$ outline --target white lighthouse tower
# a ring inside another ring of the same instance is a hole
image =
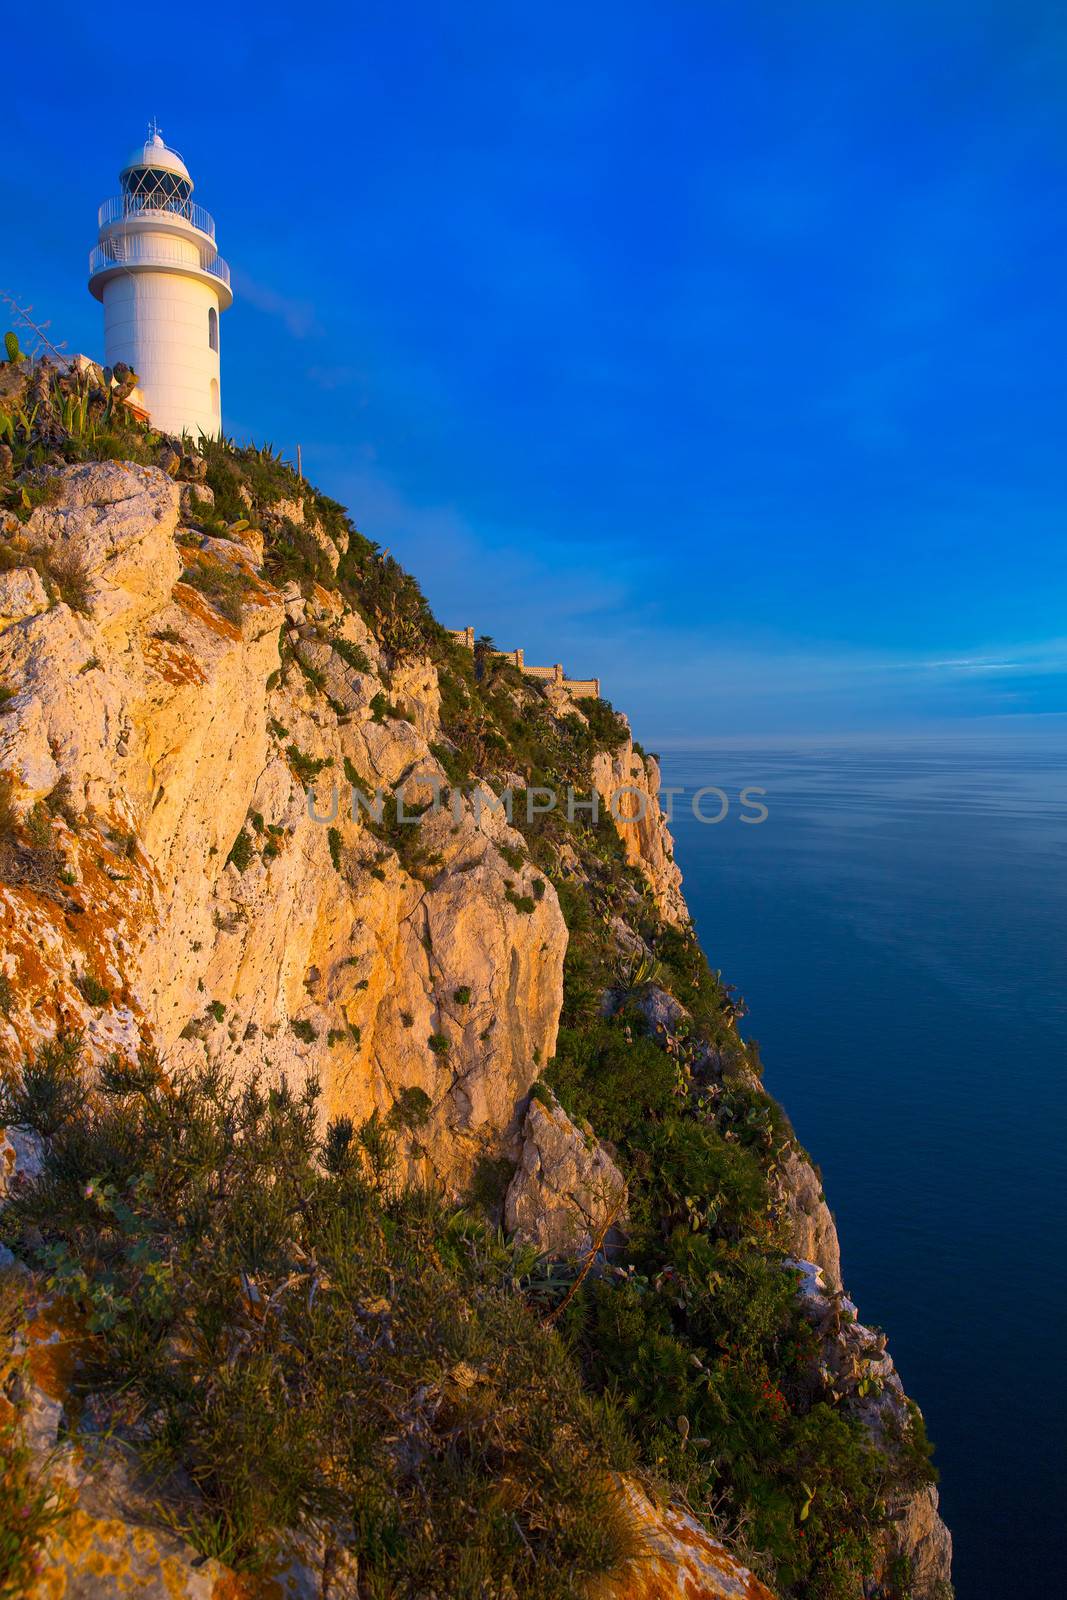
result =
[[[146,141],[134,149],[120,174],[121,194],[105,201],[99,211],[99,243],[90,255],[89,289],[104,306],[106,363],[111,366],[123,361],[139,375],[139,386],[133,397],[147,409],[154,427],[166,433],[217,436],[221,430],[219,317],[232,303],[229,267],[216,251],[214,218],[191,199],[193,180],[180,156],[167,146],[153,124]]]

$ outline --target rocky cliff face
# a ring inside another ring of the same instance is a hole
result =
[[[800,1307],[812,1334],[808,1386],[891,1454],[911,1420],[893,1365],[843,1294],[836,1232],[814,1171],[790,1139],[774,1139],[728,1003],[697,970],[672,844],[657,803],[659,771],[612,718],[603,744],[596,705],[563,703],[500,668],[485,701],[409,635],[377,555],[360,568],[375,602],[358,605],[334,576],[352,562],[345,526],[309,507],[239,487],[248,517],[220,518],[203,483],[181,486],[155,467],[90,462],[50,472],[30,514],[3,528],[0,616],[0,1050],[15,1064],[58,1035],[82,1034],[84,1068],[154,1050],[173,1073],[213,1064],[228,1078],[321,1085],[321,1120],[387,1118],[407,1171],[459,1200],[492,1169],[505,1174],[487,1207],[519,1238],[630,1294],[638,1281],[612,1250],[649,1231],[648,1158],[639,1152],[630,1167],[599,1129],[534,1086],[557,1054],[562,1017],[573,1054],[581,1017],[660,1072],[659,1052],[675,1077],[662,1102],[724,1130],[722,1139],[771,1150],[766,1225],[800,1263]],[[75,1531],[49,1546],[57,1593],[109,1594],[92,1575],[117,1562],[130,1593],[230,1594],[226,1565],[157,1530],[106,1461],[106,1493],[88,1488],[84,1456],[66,1448],[61,1469],[76,1498]],[[756,1578],[683,1511],[663,1509],[631,1478],[622,1487],[640,1536],[638,1553],[595,1592],[604,1596],[769,1594]],[[929,1484],[894,1495],[867,1581],[884,1594],[944,1594],[950,1549]],[[554,780],[584,780],[620,813],[597,834],[509,824],[498,795],[542,779],[549,761]],[[357,1582],[302,1557],[275,1579],[294,1594],[363,1593]],[[62,1387],[39,1382],[21,1393],[44,1454],[61,1428]],[[12,1126],[0,1151],[3,1184],[32,1183],[41,1152],[33,1135]],[[712,1227],[724,1200],[678,1195],[651,1232]],[[680,1415],[671,1470],[689,1471],[691,1424]],[[277,560],[291,545],[306,553],[299,582]],[[687,979],[669,994],[660,967],[669,958]],[[701,1373],[712,1357],[701,1343],[690,1358]],[[389,810],[399,789],[411,821]]]
[[[20,686],[0,722],[0,769],[14,780],[14,803],[26,812],[62,787],[63,807],[50,822],[72,883],[0,886],[5,970],[12,998],[1,1026],[9,1048],[24,1048],[58,1026],[84,1028],[94,1050],[153,1041],[176,1066],[205,1057],[237,1073],[251,1056],[274,1079],[323,1081],[325,1112],[365,1116],[416,1092],[425,1111],[411,1157],[456,1189],[504,1129],[515,1135],[522,1098],[555,1046],[566,932],[552,885],[500,852],[525,856],[524,844],[499,811],[459,795],[438,814],[394,829],[400,853],[370,827],[351,790],[388,799],[403,785],[412,812],[447,778],[428,743],[439,740],[437,673],[430,662],[410,663],[388,689],[395,701],[384,711],[379,647],[363,621],[326,589],[286,596],[262,579],[253,544],[183,535],[177,486],[155,470],[90,465],[64,474],[56,500],[32,515],[18,538],[48,559],[73,546],[87,563],[89,594],[84,612],[46,602],[18,569],[1,576],[0,681]],[[210,602],[239,584],[243,614],[231,622]],[[86,977],[109,991],[103,1004],[85,1001]],[[318,821],[308,815],[307,783],[315,785]],[[359,671],[337,651],[358,651]]]
[[[617,824],[627,862],[639,870],[648,882],[658,909],[664,920],[674,925],[688,923],[689,915],[681,888],[682,878],[673,856],[673,842],[664,821],[659,800],[661,778],[657,761],[634,748],[628,739],[620,750],[596,752],[592,765],[592,781],[602,801]]]

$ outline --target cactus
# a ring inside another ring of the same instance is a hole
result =
[[[139,381],[138,376],[128,365],[122,362],[116,362],[112,372],[115,400],[121,402],[128,398]]]
[[[8,364],[14,365],[25,359],[25,355],[20,349],[18,337],[12,330],[5,333],[4,342]]]

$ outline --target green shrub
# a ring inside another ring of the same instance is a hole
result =
[[[91,974],[86,973],[76,980],[76,986],[87,1003],[100,1009],[111,1002],[111,994],[108,988]]]
[[[207,1014],[213,1018],[216,1023],[221,1023],[225,1017],[226,1011],[226,1006],[218,1000],[214,1000],[207,1005]]]
[[[472,993],[471,988],[467,985],[462,985],[454,991],[453,999],[456,1004],[462,1006],[466,1006],[470,1004]]]
[[[238,871],[243,874],[254,858],[255,852],[253,842],[243,827],[231,847],[227,857],[227,863],[233,863]]]
[[[25,821],[26,833],[31,846],[36,850],[48,850],[54,846],[54,830],[52,816],[44,801],[37,801],[27,814]]]
[[[0,1079],[0,1126],[12,1125],[29,1129],[48,1139],[54,1137],[64,1125],[79,1115],[87,1101],[89,1089],[88,1080],[80,1065],[82,1033],[71,1032],[41,1043],[32,1057],[25,1058],[18,1073],[8,1071]]]
[[[370,702],[372,718],[376,723],[384,723],[387,719],[396,720],[412,720],[401,709],[387,699],[387,697],[380,691],[375,693]]]
[[[314,780],[329,763],[327,759],[316,759],[304,753],[294,744],[290,744],[286,751],[287,760],[295,776],[302,786],[308,787]]]
[[[297,1097],[287,1086],[227,1088],[217,1071],[204,1069],[161,1085],[147,1072],[115,1073],[45,1156],[45,1171],[4,1211],[6,1237],[72,1299],[93,1335],[91,1380],[95,1393],[122,1395],[147,1421],[139,1447],[169,1490],[161,1514],[204,1553],[215,1551],[240,1570],[265,1571],[278,1562],[282,1539],[305,1533],[348,1545],[366,1592],[391,1600],[435,1592],[455,1600],[522,1594],[525,1600],[568,1600],[633,1552],[633,1540],[609,1487],[609,1472],[630,1467],[633,1454],[611,1404],[590,1397],[564,1339],[543,1327],[516,1287],[517,1257],[494,1230],[397,1181],[392,1137],[376,1117],[359,1127],[339,1118],[319,1143],[314,1087]],[[398,1472],[396,1437],[413,1426],[421,1443]]]
[[[17,832],[19,818],[13,797],[14,792],[11,780],[0,774],[0,847],[14,840]]]
[[[304,1019],[295,1019],[290,1022],[291,1031],[303,1042],[309,1044],[314,1043],[318,1036],[317,1032],[310,1020]]]
[[[339,830],[335,826],[330,826],[327,833],[330,856],[333,866],[336,871],[340,872],[342,859],[342,838]]]
[[[425,1124],[432,1108],[432,1102],[429,1095],[419,1086],[408,1086],[398,1091],[394,1104],[389,1113],[387,1121],[391,1126],[413,1130]]]
[[[437,1055],[443,1055],[447,1054],[450,1048],[450,1041],[447,1035],[441,1032],[434,1032],[429,1037],[428,1042],[430,1050]]]
[[[491,1217],[498,1217],[504,1202],[507,1191],[515,1172],[515,1163],[505,1156],[495,1157],[483,1154],[478,1159],[475,1165],[471,1186],[471,1201]]]
[[[345,638],[335,636],[330,639],[331,646],[334,651],[344,662],[354,670],[362,674],[370,673],[372,669],[370,661],[363,649]]]
[[[444,771],[450,783],[461,788],[469,782],[471,776],[470,769],[462,754],[451,746],[440,742],[430,743],[429,749]]]

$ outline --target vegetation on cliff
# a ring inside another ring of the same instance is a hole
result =
[[[393,1131],[375,1118],[358,1128],[341,1118],[317,1135],[316,1090],[232,1088],[215,1072],[164,1078],[155,1059],[107,1063],[90,1089],[74,1039],[42,1051],[8,1087],[0,1118],[48,1133],[42,1176],[5,1208],[3,1233],[85,1316],[80,1383],[85,1392],[110,1398],[103,1424],[137,1448],[167,1497],[170,1516],[206,1554],[250,1571],[270,1567],[280,1531],[321,1530],[331,1559],[356,1561],[363,1595],[384,1598],[438,1591],[458,1599],[502,1592],[565,1600],[584,1576],[612,1569],[629,1551],[629,1539],[608,1472],[631,1464],[633,1453],[614,1408],[588,1391],[561,1341],[543,1328],[529,1291],[538,1267],[531,1250],[511,1246],[469,1211],[447,1208],[429,1191],[397,1182]]]
[[[46,501],[55,465],[104,457],[159,465],[187,485],[187,519],[211,542],[263,536],[263,570],[274,586],[337,592],[364,620],[385,664],[372,720],[401,720],[389,678],[414,659],[432,662],[440,692],[440,737],[430,746],[450,784],[519,788],[513,815],[526,851],[505,844],[509,906],[527,921],[551,883],[569,930],[557,1053],[533,1068],[579,1126],[607,1141],[630,1190],[625,1242],[599,1270],[540,1261],[497,1231],[511,1164],[503,1150],[482,1163],[465,1206],[447,1206],[420,1186],[401,1186],[391,1150],[425,1113],[416,1089],[403,1092],[394,1121],[334,1122],[320,1139],[313,1091],[235,1089],[213,1072],[162,1077],[151,1056],[85,1073],[71,1036],[8,1070],[4,1120],[47,1136],[44,1170],[2,1213],[0,1234],[88,1318],[86,1388],[114,1399],[113,1421],[170,1488],[172,1512],[204,1551],[247,1569],[270,1564],[278,1536],[311,1528],[356,1554],[366,1595],[422,1595],[435,1575],[449,1595],[571,1595],[625,1553],[625,1530],[607,1486],[609,1469],[629,1467],[683,1494],[783,1596],[856,1598],[876,1572],[886,1594],[908,1595],[908,1573],[887,1571],[880,1552],[900,1498],[933,1478],[919,1418],[878,1444],[822,1366],[818,1342],[801,1310],[775,1178],[792,1131],[759,1082],[758,1052],[736,1033],[739,1004],[633,863],[610,815],[526,814],[520,787],[594,792],[594,759],[631,751],[627,726],[604,701],[564,702],[487,650],[463,651],[435,621],[414,579],[271,451],[210,442],[197,452],[136,426],[39,368],[0,391],[0,498],[16,523]],[[191,550],[183,579],[229,626],[238,626],[253,589]],[[439,863],[417,828],[394,827],[387,817],[371,831],[381,850],[371,874],[393,855],[414,879],[430,879]],[[8,882],[45,848],[46,805],[37,832],[8,806]],[[238,874],[278,839],[254,814],[229,852]],[[281,665],[326,700],[323,675],[281,638]],[[275,730],[301,783],[314,781],[324,763]],[[13,529],[0,543],[0,566],[24,567],[32,558]],[[434,1030],[427,1050],[446,1057],[450,1034]],[[329,860],[342,871],[344,840],[333,829]],[[350,669],[367,669],[361,647],[346,641]],[[290,1028],[310,1045],[316,1028],[299,1018]],[[451,998],[466,1013],[471,989],[461,984]],[[226,1008],[204,1001],[220,1026]]]

